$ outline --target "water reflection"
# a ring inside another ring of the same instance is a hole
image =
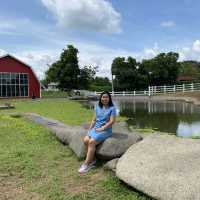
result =
[[[120,115],[123,116],[129,117],[128,124],[136,128],[148,128],[157,130],[163,132],[167,132],[176,134],[183,137],[200,136],[200,107],[193,104],[180,101],[179,102],[175,101],[164,101],[160,102],[144,100],[144,101],[133,100],[133,101],[128,100],[124,101],[120,100],[114,102]],[[94,109],[96,102],[89,102],[91,103],[86,103],[89,109]]]
[[[182,122],[180,122],[178,126],[177,133],[178,136],[185,137],[195,137],[199,138],[200,136],[200,122],[197,122],[190,124]]]

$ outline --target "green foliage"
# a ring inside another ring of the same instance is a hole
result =
[[[89,89],[89,88],[92,83],[94,79],[94,77],[96,73],[97,68],[94,68],[90,66],[89,67],[85,66],[84,68],[80,70],[79,84],[77,85],[79,85],[78,88],[81,89]]]
[[[184,62],[180,62],[180,67],[179,76],[192,76],[195,80],[199,80],[200,78],[200,62],[194,61],[182,61]]]
[[[137,67],[136,69],[137,64],[136,60],[134,58],[130,57],[127,58],[127,60],[123,57],[118,57],[114,59],[112,65],[112,74],[115,75],[114,84],[115,91],[116,90],[134,90],[136,86],[136,83],[135,83],[137,75]]]
[[[178,59],[179,57],[178,53],[170,52],[168,53],[162,53],[156,56],[155,58],[147,60],[143,60],[141,64],[145,71],[147,76],[148,76],[149,82],[152,85],[157,85],[172,84],[176,83],[176,80],[178,76],[180,68],[180,63],[178,63]]]
[[[86,66],[82,69],[79,68],[78,59],[78,49],[77,49],[71,45],[67,45],[67,49],[63,49],[63,51],[60,56],[59,60],[52,64],[46,73],[46,78],[41,82],[46,85],[51,82],[58,82],[58,85],[59,89],[64,90],[81,89],[88,89],[90,85],[94,78],[95,72],[96,74],[97,67],[94,68],[90,66],[88,67]]]
[[[59,83],[58,87],[62,90],[69,90],[78,88],[78,75],[80,74],[80,70],[78,64],[78,56],[77,58],[78,53],[78,49],[74,48],[72,45],[68,45],[67,49],[63,49],[63,51],[60,56],[60,59],[51,65],[49,69],[46,73],[46,78],[47,82],[57,82]]]
[[[168,52],[170,53],[162,53],[151,59],[145,60],[144,59],[141,63],[137,63],[135,59],[131,57],[128,57],[127,60],[123,57],[118,57],[113,60],[112,67],[112,74],[115,75],[114,84],[115,91],[116,90],[136,90],[145,89],[150,85],[156,85],[173,84],[175,83],[179,73],[180,68],[180,64],[178,61],[179,56],[178,54],[173,52]]]
[[[111,84],[110,80],[106,77],[105,78],[101,77],[95,77],[95,78],[92,82],[89,89],[93,91],[111,91]]]

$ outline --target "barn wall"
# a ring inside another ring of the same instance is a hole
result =
[[[24,73],[28,73],[29,75],[29,97],[33,97],[32,96],[34,92],[35,96],[39,98],[40,96],[40,84],[34,74],[30,67],[29,67],[22,63],[11,57],[7,56],[0,59],[0,72],[9,72]]]

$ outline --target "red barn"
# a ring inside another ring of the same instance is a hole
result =
[[[13,56],[12,56],[8,54],[1,57],[0,58],[0,98],[30,98],[34,97],[41,98],[40,83],[35,74],[29,65],[26,64]]]

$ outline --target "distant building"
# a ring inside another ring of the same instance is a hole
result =
[[[0,58],[0,98],[41,98],[40,83],[38,79],[30,66],[26,64],[22,61],[15,57],[8,54],[1,57]]]
[[[177,79],[177,81],[184,82],[192,82],[196,80],[197,79],[190,75],[181,75],[183,76],[179,76]]]
[[[58,87],[58,83],[54,82],[52,82],[48,84],[47,92],[48,91],[58,91],[59,90]]]

